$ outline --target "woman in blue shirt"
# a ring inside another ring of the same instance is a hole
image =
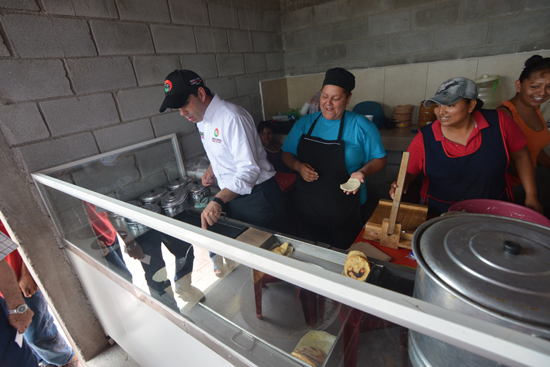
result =
[[[361,217],[360,206],[366,203],[367,196],[365,182],[366,177],[381,170],[386,165],[386,153],[383,147],[379,131],[374,124],[363,116],[345,110],[355,86],[355,78],[351,73],[341,68],[327,70],[321,93],[320,104],[321,112],[307,115],[297,121],[282,145],[283,160],[288,167],[298,172],[296,184],[296,206],[310,230],[313,240],[327,243],[334,247],[346,249],[353,243],[366,219]],[[350,178],[357,178],[362,185],[354,191],[344,191],[339,187]]]

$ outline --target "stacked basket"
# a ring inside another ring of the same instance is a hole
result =
[[[412,114],[414,105],[410,105],[406,104],[408,105],[399,105],[394,108],[393,116],[392,116],[395,121],[396,119],[396,124],[395,126],[399,128],[403,128],[411,126]]]
[[[422,127],[435,121],[436,117],[434,112],[435,104],[433,104],[429,107],[425,107],[424,105],[424,101],[423,100],[419,109],[419,114],[418,123],[419,127]]]

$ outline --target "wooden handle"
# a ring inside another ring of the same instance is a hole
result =
[[[398,213],[401,200],[402,193],[407,170],[410,152],[403,152],[403,154],[400,168],[397,181],[397,187],[395,191],[394,196],[393,203],[390,215],[388,229],[388,234],[391,235],[393,234],[395,229],[395,225]]]

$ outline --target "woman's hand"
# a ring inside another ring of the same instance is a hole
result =
[[[536,197],[532,198],[526,197],[525,202],[525,206],[538,212],[542,214],[543,214],[543,208],[542,206]]]
[[[366,177],[364,173],[360,171],[356,171],[351,174],[350,178],[354,178],[359,180],[361,182],[361,186],[359,186],[356,190],[352,191],[343,190],[346,195],[350,195],[351,194],[355,195],[356,193],[360,191],[361,187],[364,183]]]
[[[312,166],[306,163],[300,162],[298,171],[302,178],[307,182],[311,182],[317,180],[319,177],[318,173],[315,170]]]
[[[209,186],[214,182],[215,178],[211,165],[210,164],[208,168],[205,172],[202,177],[202,185],[205,186]]]

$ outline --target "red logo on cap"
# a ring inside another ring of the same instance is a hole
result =
[[[172,82],[170,80],[166,80],[164,86],[165,92],[169,92],[172,88]]]

